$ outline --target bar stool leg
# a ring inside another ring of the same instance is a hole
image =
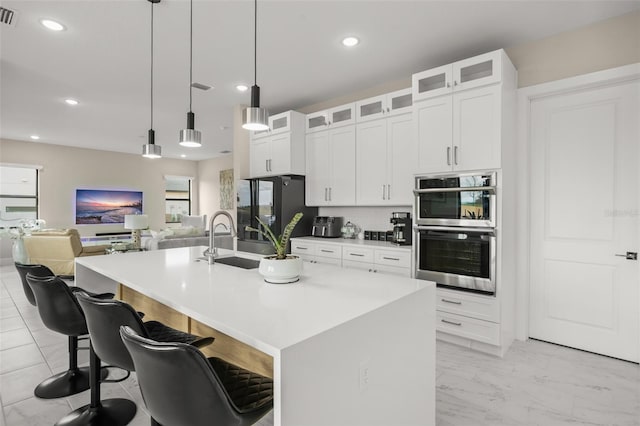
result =
[[[68,414],[56,423],[56,426],[123,426],[128,424],[136,414],[137,408],[134,402],[126,399],[117,398],[100,401],[101,362],[100,358],[96,355],[91,344],[90,349],[90,372],[91,394],[90,404],[86,405],[75,410]]]
[[[44,399],[51,399],[64,397],[80,393],[90,388],[90,373],[88,367],[78,368],[77,356],[78,346],[78,337],[74,336],[68,336],[69,366],[68,370],[53,376],[45,380],[35,388],[34,393],[36,397]],[[106,370],[102,372],[102,378],[106,378],[107,372]]]

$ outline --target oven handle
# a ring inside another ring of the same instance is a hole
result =
[[[481,228],[459,227],[432,226],[425,226],[415,225],[413,228],[416,233],[423,231],[441,231],[465,233],[478,233],[488,235],[492,237],[496,237],[496,230],[493,228],[489,228],[485,229]]]
[[[484,186],[482,187],[457,187],[439,188],[417,189],[413,190],[414,195],[417,195],[427,193],[457,192],[470,192],[482,191],[489,192],[491,195],[496,193],[496,186]]]

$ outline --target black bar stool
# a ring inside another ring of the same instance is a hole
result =
[[[133,360],[139,384],[146,406],[154,420],[163,425],[187,425],[191,426],[228,425],[252,425],[273,408],[273,380],[229,363],[219,358],[207,358],[196,348],[187,344],[157,342],[141,336],[129,327],[124,326],[120,328],[121,337]]]
[[[89,368],[85,367],[79,368],[77,354],[79,337],[88,334],[86,322],[71,288],[61,278],[46,274],[51,272],[47,267],[40,265],[27,265],[15,264],[20,274],[24,274],[27,285],[25,289],[25,296],[33,298],[33,303],[38,309],[39,314],[45,326],[52,330],[68,336],[69,364],[67,371],[59,373],[45,380],[36,387],[34,391],[35,396],[45,399],[59,398],[76,394],[89,389],[90,377]],[[95,296],[106,297],[113,297],[112,293]],[[108,373],[105,369],[101,374],[105,378]],[[32,272],[39,275],[32,275]]]
[[[56,425],[108,425],[112,426],[125,425],[135,416],[136,406],[134,402],[127,400],[118,400],[117,404],[109,402],[114,400],[100,401],[100,381],[97,373],[100,369],[101,361],[128,371],[134,371],[134,364],[120,337],[119,330],[120,325],[127,325],[146,337],[164,341],[175,341],[200,347],[205,346],[212,343],[214,339],[210,337],[205,338],[176,330],[157,321],[142,322],[140,316],[130,305],[118,300],[103,300],[78,292],[76,297],[85,314],[91,342],[91,403],[72,412],[59,421]]]

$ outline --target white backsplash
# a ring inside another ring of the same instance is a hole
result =
[[[349,220],[361,229],[360,238],[363,238],[362,230],[368,230],[380,231],[391,230],[393,227],[390,222],[392,212],[410,212],[413,218],[412,206],[395,206],[387,207],[319,207],[319,211],[318,215],[323,216],[343,216],[345,225]]]

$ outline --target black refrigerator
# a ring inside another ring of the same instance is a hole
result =
[[[237,227],[238,232],[237,249],[241,251],[263,254],[276,253],[271,244],[260,234],[254,231],[246,231],[245,226],[260,228],[256,216],[271,227],[273,233],[277,236],[281,235],[284,227],[297,212],[303,212],[304,216],[294,229],[292,236],[311,236],[312,221],[318,213],[317,207],[305,207],[305,183],[304,176],[291,175],[239,180],[237,184]],[[289,247],[286,252],[291,252]]]

